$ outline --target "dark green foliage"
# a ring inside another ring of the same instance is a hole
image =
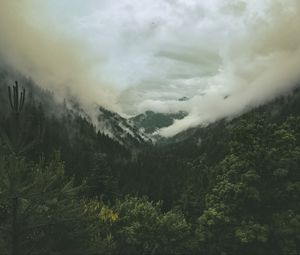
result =
[[[256,109],[240,117],[230,121],[223,120],[201,129],[193,131],[191,135],[175,145],[170,144],[141,155],[135,164],[130,171],[130,180],[125,182],[129,184],[132,179],[138,194],[147,195],[156,200],[163,199],[166,203],[166,209],[179,208],[196,228],[195,234],[198,244],[198,252],[205,254],[299,254],[299,233],[297,229],[300,212],[299,197],[300,193],[299,186],[300,180],[299,127],[300,123],[299,112],[300,93],[296,90],[292,96],[288,96]]]
[[[2,239],[3,246],[2,249],[7,252],[11,250],[10,244],[14,234],[17,239],[14,245],[17,253],[22,251],[22,254],[32,253],[47,254],[54,252],[59,252],[59,254],[70,253],[85,248],[84,228],[81,205],[76,202],[78,198],[77,194],[81,187],[73,185],[72,180],[68,181],[64,175],[63,164],[57,159],[52,160],[50,164],[46,165],[42,162],[37,165],[28,165],[23,158],[14,156],[1,156],[0,161],[0,174],[1,178],[0,191],[0,207],[2,208],[1,221]],[[12,203],[17,203],[16,219],[13,226],[11,220],[14,208]]]
[[[83,209],[77,201],[78,197],[77,194],[81,186],[75,187],[72,180],[68,180],[64,175],[64,165],[56,158],[49,161],[47,166],[42,160],[38,163],[28,163],[23,155],[26,153],[29,147],[24,140],[24,130],[26,127],[20,117],[24,105],[25,95],[25,89],[21,92],[19,101],[18,85],[16,81],[16,86],[13,87],[14,93],[13,97],[9,87],[9,98],[12,112],[11,117],[7,121],[12,121],[13,130],[9,132],[4,128],[1,129],[1,133],[4,144],[0,143],[2,153],[0,157],[0,196],[1,220],[1,235],[0,248],[2,253],[23,254],[67,253],[71,253],[75,251],[86,249],[86,244],[84,236],[85,228],[81,217]],[[10,148],[9,152],[4,150]]]
[[[17,233],[18,249],[31,253],[83,254],[299,254],[300,231],[300,91],[296,90],[292,93],[231,120],[221,120],[209,125],[184,132],[155,146],[137,144],[140,137],[135,140],[126,135],[118,142],[99,132],[80,108],[73,103],[72,109],[55,101],[51,93],[37,89],[31,80],[20,78],[26,90],[26,101],[19,119],[18,133],[22,142],[12,147],[9,142],[17,136],[12,130],[14,118],[9,113],[10,104],[6,86],[1,86],[9,75],[3,71],[0,75],[0,126],[3,134],[0,138],[0,252],[11,252],[12,232]],[[101,108],[102,113],[115,123],[122,120],[118,115]],[[17,219],[13,225],[14,208],[18,208]],[[14,148],[26,148],[15,153]],[[119,132],[120,127],[116,125],[113,130]]]
[[[117,201],[115,208],[118,218],[114,227],[115,235],[115,239],[118,245],[117,254],[182,254],[191,252],[190,241],[191,239],[190,226],[186,221],[182,214],[174,211],[170,211],[166,213],[162,212],[160,203],[153,203],[144,198],[126,197],[124,201]]]
[[[89,196],[93,197],[101,195],[104,201],[112,201],[118,196],[119,192],[118,187],[119,189],[118,177],[116,173],[114,173],[112,167],[107,163],[107,159],[105,154],[95,154],[92,160],[93,164],[92,170],[90,174],[87,178],[87,184],[90,191]]]
[[[297,145],[296,132],[300,123],[300,118],[288,118],[283,124],[272,124],[261,114],[252,113],[250,123],[248,118],[243,117],[235,127],[231,129],[231,141],[229,145],[230,152],[215,168],[217,175],[215,183],[210,191],[206,196],[206,209],[198,221],[197,234],[199,238],[199,245],[203,247],[206,253],[212,254],[225,252],[235,254],[274,254],[279,251],[288,251],[288,254],[297,254],[297,244],[300,240],[296,235],[292,239],[286,232],[286,236],[277,228],[280,215],[284,216],[288,212],[294,215],[296,222],[299,215],[299,192],[298,188],[300,177],[300,149]],[[289,240],[287,248],[284,244],[285,240]],[[211,242],[216,245],[211,246]]]

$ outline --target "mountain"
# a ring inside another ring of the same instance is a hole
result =
[[[147,111],[144,113],[136,116],[129,119],[134,123],[134,125],[137,127],[142,131],[148,134],[152,134],[159,129],[165,127],[167,127],[173,124],[174,120],[176,120],[184,118],[184,117],[188,114],[183,111],[181,111],[177,113],[158,113],[151,111]]]
[[[288,94],[283,95],[264,105],[259,106],[233,119],[223,119],[206,126],[199,126],[183,132],[172,138],[166,143],[157,145],[139,155],[139,161],[133,162],[126,175],[130,176],[126,183],[126,191],[148,196],[153,201],[163,201],[164,210],[168,210],[180,208],[191,224],[196,228],[195,235],[200,251],[191,254],[298,254],[300,212],[299,207],[300,189],[300,89],[296,88]]]
[[[137,146],[142,145],[146,143],[151,143],[152,141],[151,137],[142,129],[139,129],[139,127],[134,125],[135,123],[119,115],[118,113],[110,111],[102,107],[99,107],[98,121],[97,125],[102,132],[106,134],[113,139],[117,141],[121,144],[128,147]]]
[[[66,173],[70,176],[72,176],[79,180],[90,177],[94,171],[97,160],[101,160],[101,165],[104,165],[105,171],[117,173],[122,169],[121,165],[137,157],[139,151],[144,147],[151,146],[151,141],[148,136],[141,132],[136,128],[126,119],[115,113],[98,106],[98,117],[96,123],[92,121],[90,117],[81,106],[76,99],[72,98],[66,99],[62,102],[57,101],[55,96],[52,92],[42,89],[32,80],[20,74],[9,69],[2,69],[0,72],[0,132],[11,134],[13,130],[13,125],[10,120],[10,106],[7,87],[14,85],[14,81],[17,80],[21,89],[23,86],[26,90],[26,97],[23,112],[22,128],[21,129],[24,136],[24,143],[31,141],[35,141],[30,149],[27,153],[27,159],[34,161],[38,161],[42,156],[46,161],[51,160],[54,154],[58,152],[61,158],[65,163]]]
[[[21,74],[15,72],[9,69],[2,69],[0,72],[0,107],[0,114],[4,114],[9,111],[9,104],[7,96],[7,85],[13,85],[15,80],[19,80],[20,87],[26,88],[27,92],[27,98],[30,99],[30,102],[36,105],[42,104],[46,115],[49,116],[55,116],[59,118],[67,115],[80,116],[86,119],[87,121],[92,122],[90,117],[77,100],[76,98],[65,98],[62,104],[55,99],[53,92],[41,89],[34,81],[25,77]],[[133,122],[124,118],[117,113],[108,110],[100,106],[95,109],[97,116],[97,122],[94,124],[101,133],[116,141],[123,146],[128,147],[138,147],[152,142],[151,138],[146,133],[134,126]]]
[[[20,229],[24,230],[18,237],[24,241],[24,250],[31,251],[32,247],[41,247],[35,253],[40,254],[46,247],[56,253],[58,245],[44,240],[53,240],[60,233],[61,246],[70,248],[71,252],[62,252],[62,254],[74,253],[74,243],[86,246],[86,254],[120,254],[125,249],[135,254],[299,254],[300,194],[300,92],[299,88],[268,103],[257,107],[237,117],[219,120],[206,126],[199,126],[180,133],[173,138],[161,139],[159,143],[150,143],[144,129],[154,130],[173,123],[174,119],[183,117],[184,113],[172,116],[149,112],[128,120],[117,114],[101,107],[97,108],[97,121],[92,122],[89,116],[75,99],[67,99],[63,102],[57,102],[53,93],[41,89],[32,81],[20,75],[0,71],[0,181],[0,214],[4,228],[11,229],[12,209],[17,192],[27,195],[20,202],[19,209],[26,213],[27,208],[33,208],[29,219],[26,214],[18,214]],[[26,102],[18,120],[18,128],[14,129],[16,117],[11,115],[6,84],[12,85],[11,76],[26,88]],[[21,138],[21,144],[29,145],[20,157],[14,153],[7,138]],[[82,187],[74,189],[80,191],[78,195],[65,200],[72,183],[77,184],[84,183]],[[10,247],[10,242],[4,235],[0,242],[0,247]],[[39,232],[31,226],[36,223],[39,227]],[[74,205],[80,206],[75,210],[71,210]],[[70,229],[76,230],[76,238]],[[75,215],[81,217],[73,221]]]

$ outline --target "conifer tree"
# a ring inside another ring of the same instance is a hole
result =
[[[33,142],[26,143],[24,139],[23,125],[24,121],[21,116],[25,101],[25,88],[20,93],[17,81],[12,90],[9,86],[9,99],[11,108],[10,129],[8,133],[2,130],[2,134],[5,148],[9,148],[9,152],[0,155],[0,205],[1,221],[0,252],[15,255],[20,253],[25,254],[37,253],[42,254],[54,252],[59,253],[68,253],[77,252],[85,246],[85,227],[81,218],[83,210],[80,202],[76,201],[77,195],[82,186],[74,186],[73,180],[68,180],[64,174],[64,164],[60,161],[59,152],[47,165],[42,159],[39,164],[29,162],[25,159],[24,154],[30,147]],[[81,240],[79,243],[77,237]]]

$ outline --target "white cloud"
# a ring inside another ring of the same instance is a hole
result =
[[[88,69],[85,74],[102,81],[99,90],[103,97],[112,94],[105,91],[103,83],[108,84],[121,93],[116,99],[116,92],[106,100],[106,104],[118,104],[120,111],[127,114],[134,114],[149,110],[161,112],[175,112],[183,109],[190,114],[184,119],[176,122],[171,127],[161,130],[161,134],[168,136],[173,135],[187,128],[239,113],[248,107],[262,103],[295,84],[299,79],[298,69],[300,65],[300,3],[296,0],[204,0],[91,0],[87,1],[73,0],[53,0],[39,6],[39,12],[27,17],[32,24],[40,23],[39,28],[44,30],[44,35],[55,26],[57,36],[64,34],[82,46],[81,50],[71,51],[79,57],[85,59]],[[81,88],[77,89],[79,96],[86,97]],[[191,99],[187,101],[178,101],[178,99],[185,96]],[[30,0],[34,7],[38,0]]]

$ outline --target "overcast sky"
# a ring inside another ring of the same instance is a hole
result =
[[[240,113],[249,106],[255,106],[262,103],[294,85],[299,78],[300,14],[300,3],[296,0],[117,0],[53,0],[49,1],[27,0],[20,0],[20,5],[10,4],[8,0],[3,0],[2,7],[13,10],[18,9],[17,15],[22,16],[22,20],[28,23],[27,29],[33,30],[35,35],[53,41],[56,46],[61,44],[60,50],[68,52],[68,56],[64,57],[65,65],[61,66],[57,63],[60,69],[66,70],[54,82],[61,84],[67,79],[63,76],[72,74],[72,68],[68,69],[67,58],[71,58],[72,67],[77,60],[76,71],[85,75],[75,75],[73,89],[85,102],[91,100],[96,101],[125,114],[136,114],[148,110],[163,112],[187,111],[189,115],[184,120],[176,122],[172,127],[162,130],[161,133],[168,136],[193,126]],[[0,32],[9,37],[6,27],[0,25]],[[28,64],[22,63],[23,67],[32,64],[28,56]],[[188,101],[178,101],[183,97],[188,97]],[[36,59],[37,70],[41,66]],[[55,68],[51,65],[51,72],[55,73]],[[37,75],[39,80],[43,81],[43,76]],[[46,55],[43,61],[48,62]],[[52,47],[50,42],[46,47]],[[87,76],[90,82],[85,82]]]

